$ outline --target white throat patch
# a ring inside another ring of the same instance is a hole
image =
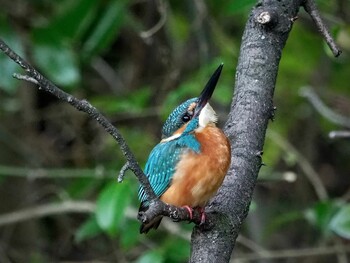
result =
[[[204,128],[205,127],[209,124],[215,124],[217,121],[217,117],[216,113],[210,105],[208,102],[201,111],[199,117],[199,126]]]

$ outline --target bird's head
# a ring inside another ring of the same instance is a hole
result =
[[[173,110],[174,111],[170,114],[165,123],[162,130],[162,136],[164,139],[168,138],[174,134],[177,130],[186,125],[185,131],[190,132],[200,127],[206,127],[207,125],[216,123],[217,117],[215,112],[208,102],[211,97],[213,93],[221,73],[223,67],[222,63],[216,70],[211,77],[201,93],[198,97],[190,99],[181,104]]]

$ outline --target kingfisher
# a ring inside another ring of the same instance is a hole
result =
[[[152,188],[158,198],[162,201],[169,204],[180,207],[185,207],[188,211],[191,219],[193,209],[200,209],[201,215],[201,223],[205,223],[205,217],[204,208],[211,197],[215,194],[222,183],[229,167],[231,156],[231,150],[229,141],[221,129],[216,127],[217,117],[215,112],[208,102],[213,93],[223,68],[223,63],[215,71],[198,97],[187,100],[174,109],[167,119],[162,129],[162,140],[153,149],[150,154],[144,170]],[[141,201],[139,212],[146,211],[149,207],[149,200],[141,184],[138,193],[139,200]],[[147,224],[143,223],[140,228],[140,233],[147,233],[152,228],[157,229],[162,219],[160,215]]]

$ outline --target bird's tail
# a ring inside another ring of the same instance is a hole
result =
[[[143,233],[147,234],[148,233],[150,229],[155,228],[153,229],[157,229],[161,222],[162,218],[162,216],[159,216],[155,218],[150,222],[146,224],[144,223],[142,223],[140,227],[140,231],[141,235]],[[147,211],[149,207],[146,203],[147,202],[142,202],[139,209],[139,212],[143,212]]]

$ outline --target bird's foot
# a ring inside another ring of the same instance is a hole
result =
[[[206,219],[205,208],[203,207],[199,207],[199,210],[201,214],[201,218],[200,225],[203,225],[205,223]]]
[[[199,211],[200,215],[200,221],[199,225],[203,225],[205,223],[206,219],[205,208],[203,207],[195,207],[194,209],[198,211]],[[189,220],[190,222],[193,218],[193,208],[189,207],[191,206],[186,205],[181,207],[184,208],[188,211],[189,216]]]
[[[190,222],[193,218],[193,209],[189,206],[186,205],[182,207],[184,208],[188,211],[190,219]]]

